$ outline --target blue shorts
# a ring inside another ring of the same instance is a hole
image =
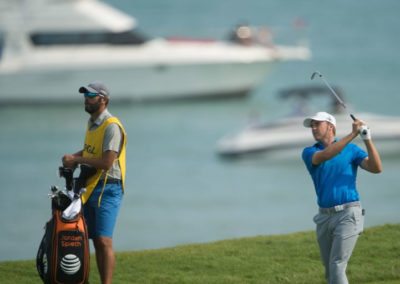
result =
[[[92,239],[98,237],[112,237],[117,217],[122,200],[123,193],[121,184],[106,184],[103,191],[103,183],[100,181],[94,189],[88,200],[84,205],[84,215],[87,225],[89,236]],[[99,206],[99,200],[102,190],[103,192]]]

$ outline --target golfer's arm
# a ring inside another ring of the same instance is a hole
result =
[[[361,168],[362,168],[372,173],[378,173],[382,172],[382,164],[379,153],[378,152],[372,140],[364,140],[367,149],[368,155],[368,157],[364,159],[362,163],[361,164]]]
[[[323,150],[315,153],[312,158],[312,164],[314,165],[318,165],[334,157],[343,150],[343,148],[353,140],[357,135],[357,133],[350,133],[350,134],[346,136],[340,140],[336,142],[331,144]]]

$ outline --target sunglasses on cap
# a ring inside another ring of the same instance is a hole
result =
[[[85,98],[93,98],[99,96],[103,97],[105,96],[99,93],[85,92],[84,95]]]

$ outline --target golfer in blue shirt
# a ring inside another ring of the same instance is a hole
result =
[[[303,160],[313,180],[319,207],[319,213],[314,218],[321,257],[325,268],[325,276],[329,284],[342,284],[347,283],[346,268],[359,235],[363,230],[363,214],[356,186],[357,171],[358,167],[372,173],[380,173],[382,169],[381,159],[371,139],[371,132],[364,122],[357,119],[353,121],[351,133],[339,140],[335,138],[336,130],[336,120],[331,114],[324,112],[319,112],[313,116],[305,119],[303,125],[312,129],[312,134],[317,143],[304,149],[302,155]],[[351,142],[359,135],[363,139],[367,152]]]

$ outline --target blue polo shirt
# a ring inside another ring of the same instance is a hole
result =
[[[302,157],[305,164],[312,178],[317,196],[317,201],[320,208],[327,208],[346,203],[355,201],[359,201],[359,195],[356,188],[356,180],[358,167],[364,159],[368,156],[366,152],[356,145],[351,143],[345,146],[345,147],[338,155],[318,165],[312,165],[312,157],[315,152],[325,149],[322,143],[318,142],[312,146],[307,147],[303,150]]]

